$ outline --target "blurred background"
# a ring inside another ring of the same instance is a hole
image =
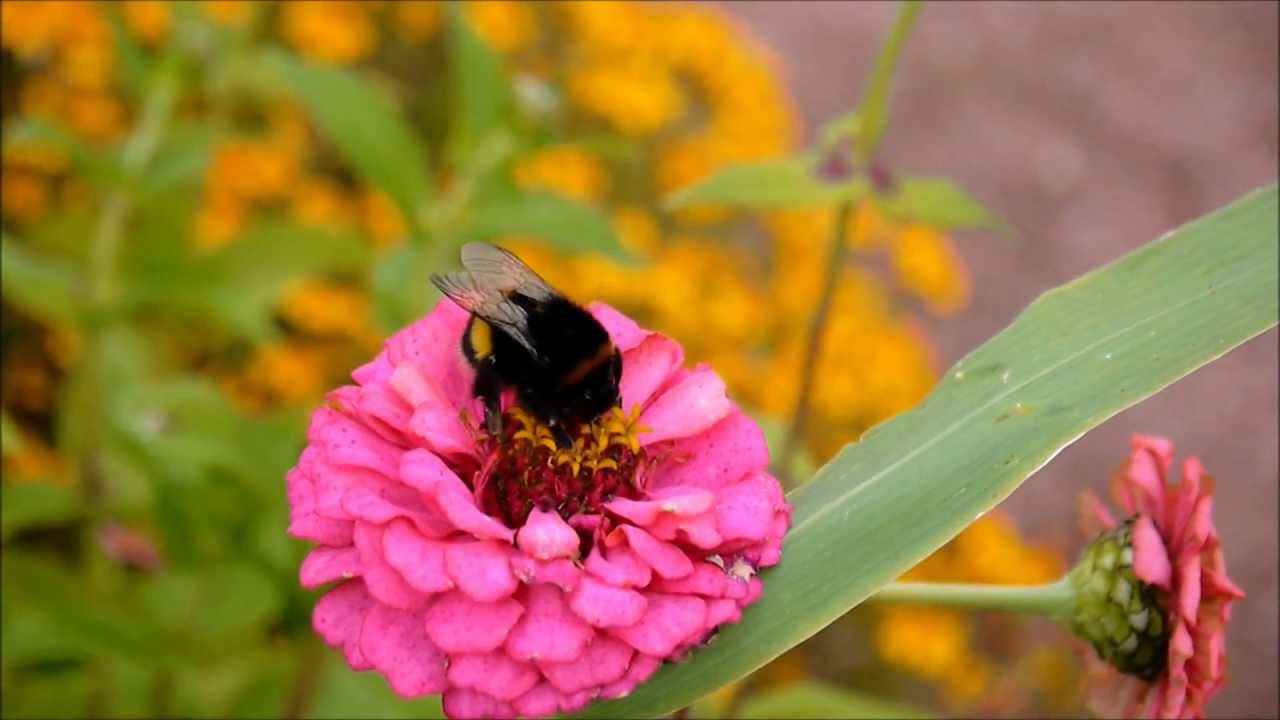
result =
[[[895,6],[887,3],[668,5],[461,3],[456,14],[435,3],[4,2],[0,28],[3,131],[3,711],[6,716],[420,717],[438,713],[437,702],[396,700],[379,676],[353,673],[310,632],[311,594],[296,587],[303,545],[287,539],[283,473],[297,459],[307,414],[392,332],[435,302],[425,275],[455,261],[457,244],[475,238],[504,243],[576,299],[604,299],[683,342],[691,358],[711,362],[777,440],[792,412],[832,221],[831,212],[661,211],[660,198],[728,164],[781,156],[801,148],[821,123],[855,105]],[[1009,237],[858,207],[818,371],[805,464],[818,464],[871,425],[917,403],[947,366],[1000,329],[1035,296],[1277,177],[1277,4],[937,4],[925,7],[897,75],[891,123],[880,158],[889,174],[945,176],[1013,227]],[[1228,632],[1232,682],[1208,709],[1214,717],[1277,715],[1277,350],[1274,330],[1082,438],[1010,499],[909,574],[914,579],[1025,583],[1055,579],[1080,549],[1073,502],[1082,489],[1103,490],[1135,431],[1166,435],[1218,478],[1217,517],[1233,578],[1248,592]],[[694,706],[691,716],[770,716],[770,697],[818,682],[846,714],[1077,716],[1082,713],[1076,652],[1049,622],[912,607],[862,607],[751,677]]]

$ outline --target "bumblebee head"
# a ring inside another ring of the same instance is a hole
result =
[[[562,408],[562,413],[588,421],[593,420],[612,407],[618,406],[620,402],[619,383],[621,378],[622,364],[620,353],[615,349],[606,360],[597,364],[566,392],[562,394],[567,407]]]

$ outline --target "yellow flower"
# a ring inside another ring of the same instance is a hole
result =
[[[49,50],[53,44],[60,28],[61,13],[56,3],[46,2],[16,2],[10,0],[0,3],[0,45],[10,50],[21,59],[30,59]]]
[[[568,85],[570,98],[577,106],[590,113],[603,118],[624,134],[636,136],[650,135],[669,124],[684,112],[684,97],[674,78],[665,68],[654,63],[634,60],[588,61],[576,64],[570,71]]]
[[[93,92],[72,94],[67,100],[64,110],[65,119],[72,129],[87,138],[94,140],[108,140],[120,136],[125,129],[124,107],[116,97],[105,93]]]
[[[879,654],[889,663],[930,679],[939,679],[969,657],[969,627],[962,617],[951,611],[926,607],[895,606],[884,608],[874,633],[874,643]]]
[[[892,228],[878,207],[872,202],[865,201],[858,203],[851,218],[846,236],[846,240],[849,246],[857,250],[871,250],[883,247],[891,237]]]
[[[56,118],[60,116],[68,94],[62,84],[51,77],[38,75],[27,78],[22,84],[19,94],[19,107],[24,115],[33,117]]]
[[[991,663],[979,657],[968,657],[961,661],[954,663],[942,678],[945,699],[951,706],[964,706],[982,698],[987,692],[994,678],[994,670]]]
[[[255,0],[206,0],[201,4],[207,17],[216,24],[235,27],[244,27],[251,21],[257,9],[257,4]]]
[[[536,30],[533,12],[529,3],[506,0],[484,0],[479,2],[468,2],[465,7],[468,20],[477,33],[493,47],[503,52],[513,52],[523,49],[529,45],[533,39]]]
[[[636,256],[644,258],[653,258],[660,250],[662,243],[661,229],[654,215],[649,211],[638,205],[623,205],[615,208],[612,217],[613,225],[622,246]]]
[[[36,481],[63,484],[68,480],[65,465],[60,457],[34,433],[19,428],[21,447],[15,452],[6,452],[3,458],[3,468],[6,479],[11,478],[20,481]]]
[[[411,43],[421,43],[436,33],[441,24],[441,3],[436,0],[402,0],[394,3],[395,15],[394,29],[402,38]]]
[[[893,265],[895,276],[906,289],[921,298],[932,311],[944,315],[955,313],[967,303],[969,292],[969,278],[949,238],[935,229],[919,225],[906,225],[897,232],[894,242]]]
[[[242,202],[234,196],[226,194],[207,195],[204,202],[197,213],[195,221],[194,236],[196,247],[206,251],[216,250],[229,244],[245,225],[246,211]]]
[[[356,210],[336,182],[323,177],[308,177],[296,186],[292,192],[290,204],[290,216],[301,225],[326,229],[346,225],[352,221],[355,216]]]
[[[299,170],[298,159],[294,150],[281,142],[248,140],[235,140],[226,143],[217,149],[206,178],[206,189],[216,194],[231,194],[246,200],[273,200],[286,198],[293,190]]]
[[[281,316],[293,326],[309,334],[355,337],[368,332],[369,303],[366,296],[354,288],[323,280],[309,280],[295,283],[286,293],[280,309]]]
[[[129,29],[144,45],[156,46],[166,38],[170,27],[170,15],[168,3],[161,0],[127,0],[122,3],[125,20]]]
[[[0,185],[0,205],[3,209],[4,216],[23,222],[28,222],[42,217],[47,210],[49,189],[47,182],[43,177],[27,171],[6,169],[3,173],[3,181]]]
[[[65,150],[55,143],[34,141],[21,143],[9,141],[3,150],[3,161],[7,167],[25,169],[48,175],[57,175],[67,168],[68,157]]]
[[[385,247],[396,244],[403,240],[407,233],[404,217],[399,207],[383,192],[371,190],[365,192],[362,197],[363,216],[366,229],[376,245]]]
[[[281,4],[282,34],[289,45],[307,58],[337,64],[348,64],[364,59],[373,52],[377,38],[376,32],[365,3],[345,0],[294,0]]]
[[[316,397],[324,387],[328,370],[324,353],[320,348],[297,343],[281,343],[260,348],[254,355],[240,377],[241,391],[257,395],[268,404],[290,404]]]
[[[974,523],[952,541],[951,546],[957,572],[967,581],[1007,584],[1026,584],[1050,582],[1060,576],[1064,570],[1061,556],[1050,547],[1029,545],[1023,541],[1008,516],[1001,512],[994,512],[985,516]]]
[[[531,190],[545,190],[583,201],[592,202],[598,201],[607,189],[609,179],[603,164],[594,156],[573,145],[557,145],[544,148],[519,160],[514,169],[515,181],[520,187]]]

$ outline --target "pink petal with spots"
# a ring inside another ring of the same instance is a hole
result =
[[[1149,516],[1141,515],[1135,522],[1132,532],[1132,542],[1134,551],[1133,566],[1135,575],[1144,582],[1169,590],[1172,577],[1172,568],[1164,543]]]
[[[487,652],[502,646],[511,630],[525,611],[520,603],[510,598],[492,603],[478,602],[455,590],[441,596],[427,610],[425,616],[425,627],[429,636],[436,645],[447,653],[464,653]]]
[[[519,717],[545,717],[555,714],[560,708],[560,701],[561,695],[549,683],[541,683],[512,702],[512,706]]]
[[[508,561],[509,549],[492,541],[452,542],[446,546],[445,559],[446,569],[459,589],[474,599],[483,602],[490,602],[509,597],[519,585]]]
[[[767,466],[769,459],[768,450],[763,433],[757,424],[739,410],[735,409],[701,434],[678,439],[650,449],[657,457],[664,457],[656,468],[651,488],[655,490],[671,486],[695,486],[713,490],[737,481],[750,472]]]
[[[384,555],[387,563],[397,570],[407,583],[420,592],[432,594],[451,590],[454,585],[445,568],[444,553],[448,543],[425,538],[409,523],[402,519],[395,519],[386,527],[382,542]]]
[[[359,468],[373,471],[383,476],[393,476],[399,460],[400,450],[351,418],[327,408],[320,408],[314,413],[308,433],[309,440],[322,448],[326,461],[332,465]]]
[[[645,404],[653,395],[683,363],[683,351],[679,344],[664,336],[655,333],[647,337],[637,346],[625,352],[623,356],[623,374],[619,384],[621,406],[624,412],[630,412],[633,406]]]
[[[363,566],[363,579],[370,594],[380,602],[408,611],[420,610],[425,604],[427,596],[411,587],[398,572],[387,563],[382,553],[382,540],[384,531],[382,527],[359,523],[355,527],[354,538],[355,546],[359,550],[360,560]]]
[[[734,583],[720,567],[705,561],[694,562],[693,572],[679,579],[671,579],[659,578],[651,585],[651,589],[659,592],[675,594],[690,594],[708,597],[727,597],[731,591],[730,586]]]
[[[379,384],[387,382],[394,370],[385,353],[379,353],[374,359],[356,368],[351,374],[352,379],[361,385]]]
[[[724,541],[743,540],[754,542],[764,540],[769,530],[771,521],[778,506],[782,501],[781,490],[776,480],[758,471],[740,482],[722,489],[718,494],[715,510],[717,527]]]
[[[604,686],[600,691],[600,697],[606,699],[615,699],[625,697],[631,693],[637,685],[647,680],[661,665],[661,660],[653,656],[638,654],[632,661],[625,676],[617,681]]]
[[[443,708],[446,716],[455,720],[498,720],[516,717],[511,705],[482,692],[468,688],[451,688],[443,694]]]
[[[615,682],[623,677],[634,654],[634,650],[629,645],[609,636],[597,634],[578,657],[566,662],[540,662],[539,667],[549,682],[560,692],[570,694]]]
[[[733,407],[727,396],[724,382],[710,369],[701,369],[692,372],[675,384],[667,388],[651,402],[640,418],[640,423],[652,429],[640,436],[640,441],[646,446],[666,440],[692,436],[708,429],[730,413]]]
[[[562,591],[549,584],[528,585],[525,601],[526,612],[509,636],[506,643],[507,652],[518,661],[548,661],[557,662],[570,660],[579,655],[593,634],[591,628],[567,607]]]
[[[571,592],[576,586],[582,576],[582,572],[573,561],[564,558],[548,561],[539,561],[529,557],[518,555],[514,555],[511,559],[512,570],[517,579],[525,584],[544,583],[552,584],[566,592]]]
[[[374,605],[366,618],[361,631],[360,646],[364,655],[374,667],[384,674],[393,690],[402,697],[414,697],[444,691],[450,685],[446,676],[447,660],[425,634],[422,615],[399,610],[383,605]]]
[[[474,374],[462,355],[460,342],[469,314],[450,301],[439,303],[423,318],[401,330],[387,340],[385,352],[389,363],[394,367],[406,362],[410,363],[437,385],[442,395],[455,410],[465,406],[471,399],[471,385]]]
[[[538,671],[532,664],[517,662],[500,651],[487,653],[457,655],[452,659],[448,669],[448,679],[454,686],[478,690],[499,700],[509,702],[524,694],[535,686],[541,677]]]
[[[706,629],[706,603],[701,597],[650,593],[647,594],[648,606],[642,619],[630,627],[610,629],[611,634],[626,642],[640,652],[657,657],[667,657],[683,644],[701,635]]]
[[[636,623],[643,615],[647,606],[647,602],[644,596],[634,590],[611,586],[588,575],[582,579],[570,597],[570,608],[580,617],[593,626],[602,628],[627,626]]]
[[[639,345],[651,333],[641,328],[632,320],[605,303],[594,301],[587,306],[588,311],[603,325],[615,346],[624,353]]]
[[[321,546],[312,550],[304,560],[301,566],[299,574],[301,586],[311,589],[339,579],[348,579],[360,575],[362,571],[359,552],[353,547],[333,548]]]
[[[513,532],[497,520],[483,513],[476,505],[474,497],[458,477],[444,467],[439,458],[424,450],[412,450],[404,454],[399,471],[400,477],[408,484],[430,495],[445,517],[459,529],[470,533],[480,538],[497,539],[512,542]]]
[[[517,538],[517,544],[525,553],[539,560],[550,560],[556,558],[578,558],[580,541],[578,534],[556,512],[547,512],[536,508],[531,511],[525,524],[519,531]]]
[[[289,471],[287,475],[288,498],[290,503],[290,522],[287,532],[295,538],[313,541],[324,545],[341,546],[350,544],[353,526],[350,520],[336,520],[317,515],[315,511],[315,494],[312,480],[297,467]]]
[[[644,587],[649,584],[652,576],[652,570],[634,551],[624,545],[604,549],[601,544],[597,544],[592,550],[585,563],[585,570],[613,585],[620,587]]]
[[[360,649],[360,633],[367,614],[377,604],[368,593],[362,581],[353,579],[329,591],[316,602],[312,616],[312,626],[330,647],[342,647],[347,660],[353,669],[359,670],[372,668]]]
[[[686,554],[676,546],[656,539],[640,528],[626,525],[621,525],[611,535],[621,532],[625,537],[629,545],[641,559],[645,561],[655,572],[666,578],[678,578],[687,575],[693,571],[692,563]]]
[[[474,445],[471,435],[461,421],[457,411],[425,405],[414,410],[408,425],[408,429],[418,441],[434,452],[448,456],[472,456],[474,451]]]
[[[649,500],[635,500],[620,498],[604,504],[605,507],[612,512],[626,518],[639,525],[652,525],[660,514],[670,514],[685,517],[697,515],[709,509],[715,500],[715,495],[709,491],[699,488],[675,486],[665,488],[651,494]]]

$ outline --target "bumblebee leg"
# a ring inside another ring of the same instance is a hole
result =
[[[479,363],[476,367],[476,374],[473,386],[473,395],[482,399],[485,407],[485,422],[487,431],[496,436],[501,435],[502,431],[502,421],[500,400],[501,388],[501,383],[492,369],[485,363]]]

